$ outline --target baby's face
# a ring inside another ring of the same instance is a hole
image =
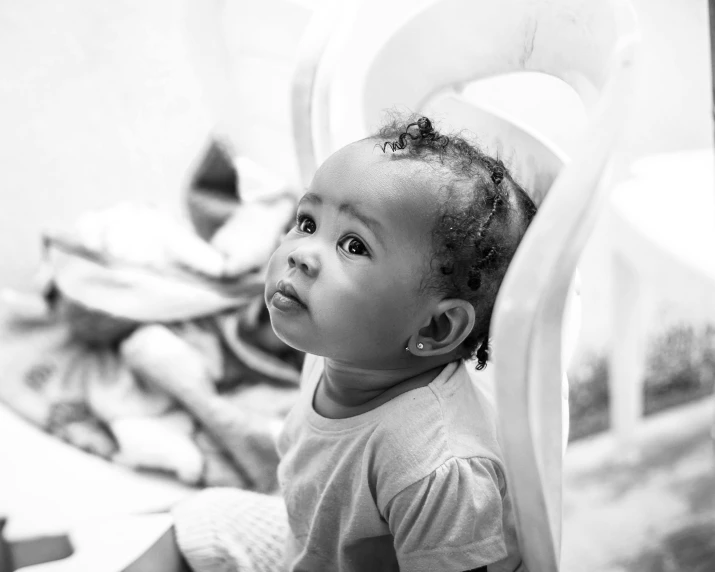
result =
[[[422,326],[429,315],[428,307],[435,295],[421,291],[421,283],[429,268],[431,253],[431,233],[439,206],[438,194],[427,185],[424,171],[419,171],[412,161],[394,160],[375,147],[375,141],[368,140],[351,144],[331,156],[320,168],[298,207],[297,222],[271,257],[267,272],[265,296],[274,330],[281,339],[295,348],[314,354],[374,367],[387,366],[404,355],[406,342]]]

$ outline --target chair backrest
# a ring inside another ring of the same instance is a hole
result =
[[[536,205],[540,205],[554,181],[568,160],[565,152],[549,142],[543,135],[534,132],[514,118],[509,117],[499,110],[485,108],[457,93],[445,92],[429,99],[424,107],[426,115],[439,119],[441,124],[447,124],[453,129],[476,134],[478,144],[492,156],[498,156],[505,164],[514,178],[530,195]]]
[[[317,165],[341,145],[369,135],[378,124],[383,110],[399,106],[415,111],[434,109],[457,125],[475,132],[481,141],[505,154],[524,187],[541,207],[506,274],[493,315],[494,370],[503,450],[524,561],[531,572],[558,570],[561,538],[562,396],[562,325],[566,298],[577,261],[609,187],[604,179],[625,115],[638,36],[634,12],[627,0],[418,0],[390,3],[393,13],[375,0],[363,0],[339,13],[306,45],[294,86],[293,128],[303,181],[309,182]],[[495,110],[476,106],[458,95],[465,82],[520,71],[537,71],[562,79],[578,93],[589,115],[589,127],[567,162],[566,156],[542,137]]]

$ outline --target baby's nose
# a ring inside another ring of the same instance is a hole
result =
[[[320,267],[318,256],[313,252],[308,252],[307,249],[296,249],[288,255],[288,263],[291,268],[295,267],[308,276],[313,277],[318,274]]]

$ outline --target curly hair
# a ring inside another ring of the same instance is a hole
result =
[[[370,138],[382,140],[377,146],[384,152],[392,151],[394,158],[425,162],[438,166],[435,173],[447,195],[432,231],[433,249],[429,272],[423,286],[446,296],[467,300],[475,310],[475,325],[460,347],[460,357],[466,359],[477,358],[477,370],[485,368],[489,355],[489,326],[498,290],[519,243],[536,212],[536,207],[528,195],[514,180],[501,160],[488,155],[460,134],[444,135],[435,130],[430,119],[413,115],[407,118],[396,116]]]

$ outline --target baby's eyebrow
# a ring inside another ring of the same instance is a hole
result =
[[[338,208],[338,212],[345,213],[359,221],[371,231],[382,245],[384,247],[385,245],[382,238],[382,233],[384,229],[383,225],[376,219],[361,212],[357,207],[350,203],[341,203]],[[300,200],[299,205],[305,202],[323,205],[323,198],[312,192],[306,192]]]
[[[299,206],[305,202],[313,203],[322,204],[323,201],[321,197],[316,194],[312,192],[306,192],[301,198],[298,204]]]
[[[339,207],[339,212],[343,212],[358,220],[372,232],[382,244],[381,234],[384,226],[377,220],[363,213],[353,205],[349,203],[342,203]]]

